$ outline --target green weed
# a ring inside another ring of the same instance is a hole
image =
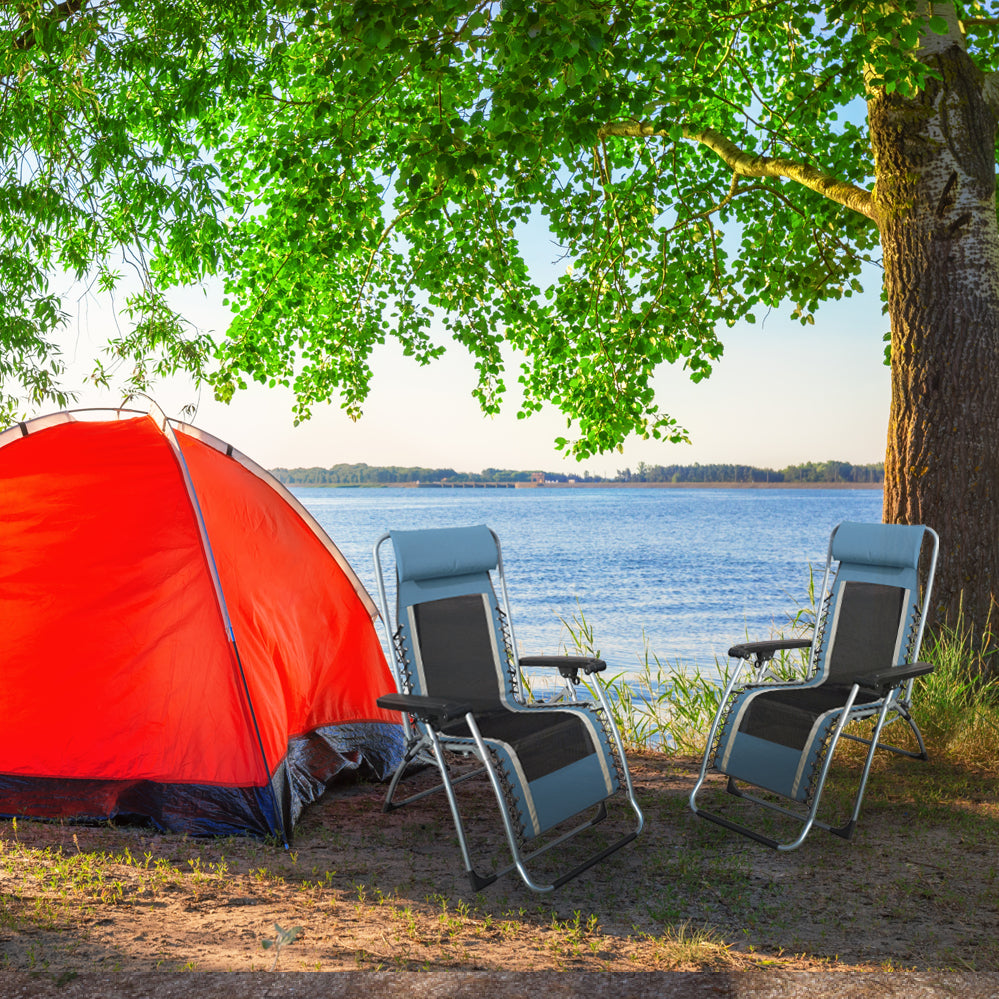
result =
[[[616,724],[628,749],[676,755],[697,755],[703,751],[706,736],[733,667],[717,660],[713,672],[688,667],[680,661],[664,662],[646,644],[637,670],[608,677],[596,673],[584,683],[592,696],[597,683],[604,691]],[[935,665],[935,672],[916,681],[912,712],[933,751],[970,758],[999,760],[999,684],[982,681],[997,671],[991,659],[999,655],[999,637],[975,647],[961,617],[951,626],[941,626],[925,638],[920,658]],[[809,566],[806,600],[789,613],[783,626],[773,628],[773,638],[809,638],[816,618],[816,586],[814,574]],[[568,637],[563,647],[568,654],[596,656],[600,654],[592,627],[581,610],[563,624]],[[782,681],[805,679],[808,663],[807,650],[779,652],[766,666],[765,676]]]
[[[688,668],[678,661],[672,663],[664,662],[650,650],[646,641],[639,670],[605,678],[600,674],[593,674],[584,684],[595,697],[594,685],[599,684],[605,694],[615,722],[626,746],[633,749],[658,751],[668,754],[686,754],[699,752],[728,678],[728,666],[716,662],[716,675],[711,675]],[[565,648],[569,654],[599,656],[592,627],[580,610],[570,621],[563,621],[569,640]]]
[[[935,665],[934,671],[916,682],[913,699],[913,714],[933,751],[968,759],[999,760],[999,684],[983,682],[994,669],[990,661],[999,642],[987,626],[984,647],[994,651],[983,652],[973,644],[963,620],[962,614],[954,624],[941,626],[924,640],[920,659]]]
[[[276,937],[264,939],[261,946],[265,949],[271,949],[274,953],[274,960],[270,968],[271,972],[276,969],[282,949],[295,941],[301,933],[303,928],[298,926],[285,929],[275,922],[274,927]]]

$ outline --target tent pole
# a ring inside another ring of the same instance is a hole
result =
[[[169,420],[155,401],[146,396],[147,401],[159,414],[158,423],[177,460],[196,519],[202,546],[208,566],[218,606],[239,673],[247,706],[253,726],[276,819],[278,832],[286,849],[290,847],[288,833],[285,827],[284,816],[275,793],[264,746],[243,666],[236,642],[232,624],[225,600],[215,558],[198,498],[188,466]]]

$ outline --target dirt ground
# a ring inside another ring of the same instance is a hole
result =
[[[837,971],[837,995],[894,995],[886,972],[909,971],[907,994],[946,995],[999,995],[999,789],[994,775],[955,765],[892,758],[877,765],[853,842],[816,830],[795,853],[777,853],[691,815],[686,801],[696,773],[695,762],[649,755],[631,757],[633,776],[647,825],[638,840],[551,895],[536,895],[513,874],[474,894],[462,872],[449,813],[439,794],[387,815],[380,810],[385,786],[361,781],[335,789],[304,813],[291,849],[247,839],[197,840],[135,828],[87,827],[19,821],[0,824],[0,948],[7,994],[73,994],[110,973],[119,991],[101,985],[102,994],[144,995],[149,972],[364,971],[371,995],[395,995],[383,972],[431,972],[410,995],[423,995],[434,980],[451,982],[433,995],[523,994],[524,975],[534,983],[528,991],[562,992],[527,973],[561,972],[552,982],[588,981],[596,971],[626,973],[617,983],[653,982],[642,973],[709,973],[667,976],[649,993],[636,984],[614,994],[694,994],[667,990],[712,982],[710,995],[787,995],[779,982],[819,982]],[[479,852],[501,851],[495,811],[486,792],[464,784]],[[589,836],[597,844],[627,827],[631,814],[622,806]],[[848,791],[844,773],[834,772],[827,798],[830,813],[845,810]],[[561,861],[571,866],[584,846],[563,846]],[[496,984],[511,973],[521,984],[506,992]],[[494,976],[488,990],[474,983],[482,972]],[[717,792],[730,814],[742,804]]]

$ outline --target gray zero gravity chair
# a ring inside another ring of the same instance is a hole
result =
[[[566,882],[635,838],[643,826],[618,732],[598,683],[599,704],[574,700],[580,672],[591,674],[606,668],[602,660],[586,657],[542,656],[515,658],[501,554],[497,538],[487,526],[389,532],[376,542],[374,556],[383,619],[395,654],[398,692],[378,698],[379,706],[402,712],[407,745],[405,757],[391,780],[384,807],[386,812],[443,789],[451,806],[465,869],[476,891],[516,868],[529,888],[546,892]],[[454,785],[477,775],[486,775],[495,794],[514,863],[498,871],[481,873],[474,867]],[[528,872],[527,862],[600,821],[607,814],[606,801],[620,792],[627,797],[638,821],[634,830],[575,864],[564,875],[539,885]],[[524,704],[519,667],[552,667],[570,682],[573,700],[556,706]],[[398,801],[395,796],[402,776],[413,761],[436,764],[442,783]],[[394,553],[396,608],[390,615],[381,549],[389,539]],[[457,753],[482,763],[470,773],[454,776],[447,754]],[[491,573],[499,580],[503,607],[496,599]]]
[[[812,639],[754,642],[733,646],[728,654],[741,660],[725,691],[709,735],[700,774],[689,799],[693,812],[777,849],[788,850],[799,847],[814,824],[848,839],[852,837],[875,750],[879,748],[926,760],[925,744],[910,711],[914,679],[933,670],[929,664],[917,662],[924,624],[921,608],[929,602],[937,554],[937,534],[923,526],[842,523],[832,532],[822,586],[817,625]],[[726,775],[728,792],[801,821],[800,835],[783,843],[697,804],[708,770]],[[834,828],[816,818],[825,778],[840,737],[868,745],[851,814],[845,824]],[[771,659],[782,650],[811,647],[805,680],[785,683],[768,673]],[[912,751],[880,742],[884,727],[894,722],[904,722],[911,730],[919,750]],[[871,738],[843,731],[847,723],[864,719],[872,721]],[[774,793],[776,800],[765,800],[742,789],[740,783]],[[736,686],[746,662],[751,663],[753,678],[746,686]]]

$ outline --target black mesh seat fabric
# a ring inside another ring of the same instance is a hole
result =
[[[563,712],[531,709],[516,711],[501,709],[489,712],[476,712],[475,718],[479,731],[484,739],[506,745],[517,758],[528,781],[549,775],[595,754],[597,750],[590,733],[576,712],[568,711]],[[467,722],[463,720],[441,726],[441,734],[450,738],[472,738]]]
[[[751,702],[743,715],[739,730],[748,735],[799,751],[803,750],[813,737],[816,723],[831,712],[840,712],[850,693],[850,687],[837,684],[810,689],[763,692]],[[878,700],[877,694],[861,694],[854,703],[870,704]]]
[[[505,688],[503,664],[498,661],[489,626],[489,607],[480,594],[432,600],[413,607],[417,645],[427,693],[433,696],[445,696],[466,702],[474,708],[477,725],[482,737],[508,745],[518,758],[528,781],[546,775],[597,752],[593,739],[577,710],[553,711],[536,708],[527,709],[510,698]],[[442,725],[440,734],[453,738],[472,738],[467,722],[463,719]]]

